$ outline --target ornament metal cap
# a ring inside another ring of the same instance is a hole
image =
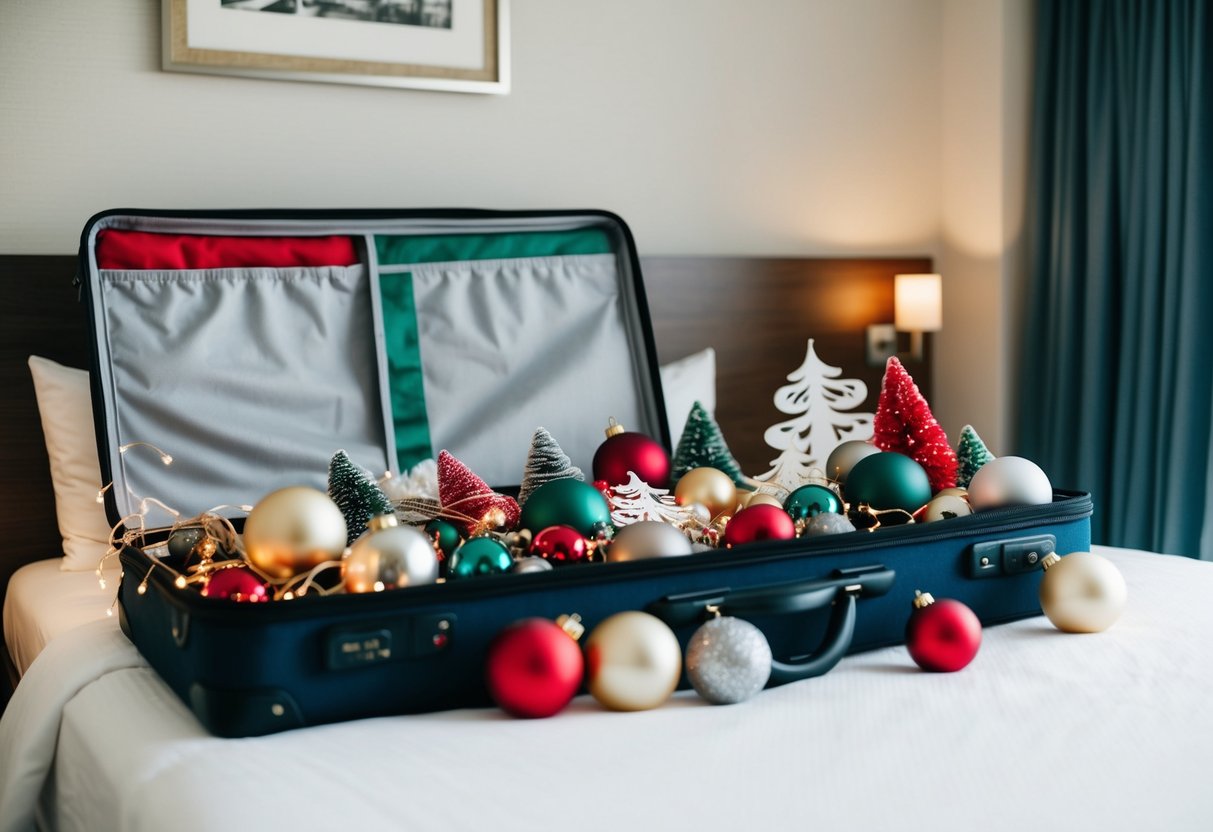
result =
[[[562,615],[556,619],[556,624],[568,635],[575,641],[578,641],[585,632],[585,627],[581,621],[581,616],[575,613],[570,615]]]
[[[399,525],[399,521],[395,514],[389,513],[372,516],[367,522],[367,528],[369,532],[373,532],[388,528],[394,527]]]
[[[610,417],[608,426],[604,431],[607,439],[625,432],[625,428],[617,422],[614,417]]]
[[[930,593],[924,593],[919,590],[915,590],[915,597],[912,602],[914,609],[922,609],[936,602]]]
[[[1061,560],[1061,557],[1055,552],[1050,552],[1045,555],[1041,561],[1042,570],[1047,570]]]

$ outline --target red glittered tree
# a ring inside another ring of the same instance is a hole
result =
[[[495,492],[463,463],[444,449],[437,459],[439,499],[443,510],[450,513],[452,522],[459,526],[465,535],[483,523],[491,527],[496,524],[487,523],[487,516],[492,509],[501,509],[504,516],[503,526],[510,529],[517,527],[520,517],[520,507],[513,498]]]
[[[887,362],[874,423],[873,443],[882,450],[901,453],[917,461],[926,471],[933,491],[955,486],[958,460],[943,429],[934,417],[926,400],[911,377],[896,357],[890,357]]]

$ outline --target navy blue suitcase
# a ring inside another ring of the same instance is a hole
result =
[[[364,211],[159,212],[124,210],[94,216],[82,235],[79,276],[94,336],[94,404],[107,510],[113,522],[151,529],[214,508],[238,521],[244,505],[283,485],[323,485],[329,455],[340,446],[364,466],[396,471],[444,446],[492,483],[507,485],[519,476],[533,427],[547,425],[573,460],[587,469],[606,413],[670,444],[636,248],[624,221],[606,212]],[[1042,556],[1090,548],[1090,495],[1056,491],[1053,504],[1003,508],[932,524],[762,544],[679,557],[499,575],[363,595],[309,596],[267,605],[206,599],[154,564],[173,562],[154,532],[123,550],[119,611],[124,631],[205,726],[218,736],[248,736],[349,719],[487,704],[482,668],[489,643],[503,627],[521,618],[578,613],[588,627],[621,610],[647,610],[669,622],[683,643],[712,610],[749,619],[763,630],[775,656],[770,685],[824,674],[846,654],[902,642],[915,588],[962,600],[988,625],[1037,614]],[[351,240],[345,263],[211,263],[208,252],[226,240]],[[520,376],[572,374],[586,362],[611,363],[613,375],[597,392],[581,389],[583,413],[554,415],[554,391],[515,383]],[[572,309],[598,334],[569,352],[533,334],[557,310]],[[141,241],[171,239],[188,256],[184,263],[142,258]],[[498,404],[505,388],[512,403],[504,417]]]

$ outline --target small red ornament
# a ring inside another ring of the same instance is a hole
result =
[[[594,488],[601,492],[607,500],[609,507],[613,508],[612,497],[613,492],[611,484],[605,480],[595,480],[593,484]]]
[[[264,602],[269,600],[265,584],[249,569],[242,567],[232,567],[213,572],[200,593],[206,597],[245,602]]]
[[[529,554],[550,561],[555,565],[585,562],[588,552],[588,542],[577,529],[566,525],[557,525],[545,528],[535,535],[529,549]]]
[[[489,648],[486,666],[486,683],[493,699],[502,709],[515,716],[529,718],[548,717],[560,711],[569,703],[580,687],[584,674],[584,659],[577,641],[583,630],[578,616],[563,617],[557,622],[541,618],[526,619],[509,626],[498,635]]]
[[[488,518],[493,509],[501,509],[502,526],[509,529],[517,528],[520,516],[519,504],[513,498],[495,492],[463,463],[447,451],[442,449],[437,460],[439,499],[443,509],[472,519],[450,518],[465,536],[471,533],[482,519]]]
[[[958,459],[943,429],[933,415],[928,403],[911,377],[896,356],[888,358],[874,421],[873,444],[882,450],[900,453],[913,459],[921,465],[927,473],[933,493],[956,485]]]
[[[790,515],[780,507],[767,504],[756,504],[748,507],[735,514],[726,526],[724,537],[725,545],[729,547],[765,540],[780,540],[795,538],[795,525]]]
[[[971,609],[959,601],[948,599],[936,601],[929,593],[916,592],[914,607],[906,627],[906,643],[911,656],[918,665],[925,670],[936,672],[954,672],[968,665],[977,653],[982,639],[981,623]]]
[[[671,464],[669,454],[658,442],[643,434],[627,431],[612,418],[606,432],[606,439],[598,448],[593,459],[592,467],[595,481],[603,480],[611,487],[627,484],[630,479],[629,472],[633,472],[644,482],[655,488],[664,488],[668,486]]]

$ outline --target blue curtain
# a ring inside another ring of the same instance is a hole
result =
[[[1041,464],[1057,485],[1091,490],[1097,502],[1092,534],[1096,542],[1213,559],[1213,94],[1213,3],[1208,0],[1038,0],[1027,226],[1029,268],[1019,394],[1019,448]]]

